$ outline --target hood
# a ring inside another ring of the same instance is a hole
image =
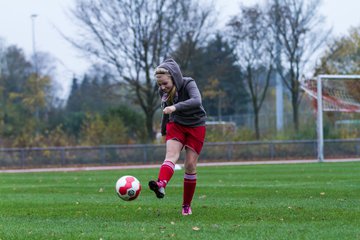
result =
[[[182,88],[184,82],[183,78],[179,65],[171,58],[164,60],[158,67],[164,68],[168,70],[172,77],[173,77],[175,86],[176,86],[176,89],[179,90]]]

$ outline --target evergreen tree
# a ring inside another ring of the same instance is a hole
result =
[[[210,104],[217,105],[216,101],[220,101],[220,97],[222,103],[221,107],[223,114],[229,115],[242,113],[246,112],[247,103],[249,98],[244,86],[242,75],[240,71],[240,67],[236,64],[237,59],[233,48],[223,39],[221,35],[217,34],[214,40],[209,43],[205,50],[206,61],[205,66],[207,67],[208,79],[217,79],[219,82],[219,88],[224,94],[220,95],[218,99],[214,99]]]
[[[70,92],[69,97],[67,103],[66,110],[70,112],[74,112],[81,111],[81,109],[80,104],[81,106],[80,95],[78,79],[74,76],[72,80],[72,83]]]
[[[144,119],[143,115],[128,107],[123,106],[124,102],[118,88],[114,84],[114,78],[106,66],[94,65],[84,76],[80,84],[77,78],[73,78],[70,94],[66,106],[64,116],[61,116],[64,131],[78,138],[82,137],[82,142],[90,143],[89,135],[94,134],[94,124],[98,123],[100,124],[115,123],[119,119],[125,124],[126,129],[118,133],[114,132],[114,134],[121,134],[125,131],[126,138],[134,142],[140,141],[146,137]],[[102,136],[101,144],[109,144],[109,141],[115,138],[109,138],[105,141],[106,136]],[[108,131],[110,129],[99,126],[98,130],[101,129]],[[99,116],[95,120],[90,116]],[[117,140],[111,144],[116,144]],[[91,143],[96,144],[96,142]]]
[[[217,34],[214,39],[209,42],[205,47],[195,49],[191,58],[183,70],[185,74],[194,78],[196,81],[203,95],[203,104],[209,116],[217,116],[239,114],[247,111],[247,103],[249,98],[244,86],[242,75],[239,67],[236,62],[237,60],[233,49],[225,39],[219,34]],[[176,52],[176,57],[180,59],[181,46]]]

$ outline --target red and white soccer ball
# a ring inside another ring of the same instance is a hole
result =
[[[117,180],[116,185],[116,192],[120,198],[126,201],[131,201],[136,199],[139,195],[141,191],[141,185],[138,179],[133,176],[126,175],[128,176],[123,176]]]

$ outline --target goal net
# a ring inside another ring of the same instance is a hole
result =
[[[304,80],[301,85],[302,89],[312,98],[314,106],[317,111],[317,123],[318,145],[318,161],[324,161],[323,146],[323,111],[344,112],[360,112],[360,75],[320,75],[313,79]]]

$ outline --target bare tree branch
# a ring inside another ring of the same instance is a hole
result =
[[[195,0],[155,0],[151,1],[143,0],[133,1],[129,0],[77,0],[72,13],[81,28],[78,39],[67,38],[76,48],[113,66],[119,75],[119,81],[127,83],[135,94],[135,99],[145,114],[149,140],[153,140],[153,116],[159,106],[157,88],[153,76],[153,69],[166,57],[171,55],[179,42],[188,31],[192,31],[198,39],[205,35],[204,28],[209,18],[207,10],[198,6]]]

